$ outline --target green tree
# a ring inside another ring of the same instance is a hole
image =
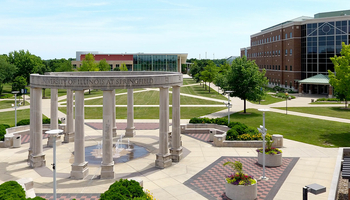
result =
[[[81,67],[78,68],[78,71],[99,71],[98,65],[99,64],[95,62],[94,56],[90,53],[85,56],[86,57],[82,60],[82,64]]]
[[[338,96],[345,100],[345,108],[347,108],[347,101],[350,97],[350,49],[350,45],[346,45],[343,41],[342,44],[342,48],[341,53],[340,51],[341,56],[335,56],[331,58],[330,58],[334,65],[334,69],[335,73],[334,73],[329,70],[328,69],[329,77],[329,83],[333,86],[336,93],[338,93]]]
[[[12,84],[12,91],[21,91],[21,89],[25,89],[25,87],[27,84],[26,79],[22,76],[17,76],[14,80]]]
[[[201,72],[201,76],[204,81],[209,83],[209,94],[210,92],[210,83],[214,81],[214,80],[217,75],[218,71],[218,67],[212,62],[213,63],[209,63],[204,69],[205,70]]]
[[[10,52],[8,58],[8,62],[15,65],[16,66],[18,70],[16,72],[15,77],[19,76],[23,76],[29,84],[30,80],[30,74],[35,73],[42,73],[46,71],[46,69],[40,57],[36,56],[32,54],[28,51],[20,50],[21,51],[16,51]]]
[[[102,59],[98,64],[99,71],[110,71],[110,67],[111,68],[109,64],[107,63],[106,59]]]
[[[13,80],[14,74],[15,74],[17,70],[16,66],[7,62],[7,57],[1,55],[0,58],[0,95],[2,94],[3,88],[3,84],[6,83],[11,82]]]
[[[254,101],[258,101],[264,95],[264,91],[261,89],[269,82],[265,76],[265,72],[266,74],[265,68],[261,73],[258,67],[254,61],[247,60],[245,56],[241,58],[236,58],[232,63],[231,67],[227,74],[227,85],[224,90],[228,90],[233,91],[230,96],[238,97],[244,100],[244,113],[246,113],[246,100]]]
[[[125,63],[122,63],[119,67],[120,70],[118,71],[128,71],[128,68],[127,68]]]
[[[71,61],[69,60],[64,59],[64,61],[62,60],[61,62],[54,64],[55,67],[54,68],[56,72],[67,72],[74,71],[72,67]]]

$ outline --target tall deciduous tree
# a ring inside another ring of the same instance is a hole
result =
[[[95,62],[95,60],[94,56],[90,53],[88,55],[87,53],[85,57],[82,61],[82,63],[81,67],[78,68],[78,71],[99,71],[98,65],[99,64]]]
[[[204,66],[204,71],[201,72],[201,76],[204,81],[209,83],[209,94],[210,92],[210,83],[214,81],[214,80],[217,75],[218,71],[218,67],[212,62],[210,63],[205,67]]]
[[[102,59],[98,64],[99,71],[110,71],[111,67],[110,66],[107,62],[106,59]]]
[[[30,74],[33,73],[37,73],[42,72],[47,70],[44,69],[44,65],[40,57],[33,55],[28,51],[21,50],[19,51],[10,52],[8,58],[8,62],[15,65],[18,69],[14,77],[19,76],[23,76],[29,84],[30,78]]]
[[[128,69],[125,63],[122,63],[119,67],[120,70],[118,71],[128,71]]]
[[[7,62],[7,56],[0,55],[0,95],[2,94],[3,88],[3,84],[6,83],[10,82],[12,81],[17,70],[16,66]]]
[[[264,94],[262,87],[266,85],[268,82],[267,78],[264,76],[266,72],[264,69],[261,73],[258,67],[254,61],[247,60],[246,56],[241,58],[237,58],[233,61],[230,69],[227,74],[227,86],[225,89],[233,92],[229,94],[232,96],[238,97],[244,100],[244,113],[246,113],[246,100],[255,101],[259,100]]]
[[[343,41],[342,44],[341,56],[335,56],[332,58],[330,58],[334,65],[334,69],[335,73],[334,73],[329,70],[328,69],[330,81],[329,79],[329,83],[333,86],[336,93],[345,100],[345,108],[347,108],[347,100],[349,100],[350,96],[350,45],[346,45]]]

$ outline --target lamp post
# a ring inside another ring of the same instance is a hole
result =
[[[53,193],[54,200],[56,200],[57,197],[56,192],[57,185],[56,182],[56,139],[58,135],[59,134],[63,133],[63,130],[59,129],[54,129],[52,130],[47,131],[44,133],[48,134],[53,137],[53,162],[52,166],[53,170]]]
[[[286,97],[286,116],[287,114],[287,104],[288,96],[288,92],[285,93]]]
[[[231,102],[230,101],[230,93],[234,92],[232,91],[225,91],[226,94],[228,94],[228,103],[226,105],[228,109],[228,125],[230,122],[230,109],[232,106]]]
[[[15,96],[15,102],[14,106],[15,110],[15,126],[17,126],[17,101],[16,97],[19,92],[20,91],[12,91],[12,92]]]
[[[260,178],[261,180],[265,180],[269,179],[265,176],[265,138],[267,131],[267,129],[265,127],[265,112],[269,111],[269,109],[258,109],[258,110],[263,112],[263,126],[260,125],[260,129],[259,127],[258,130],[262,135],[263,139],[263,174]]]

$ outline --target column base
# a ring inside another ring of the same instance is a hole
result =
[[[58,135],[56,139],[53,138],[56,136],[51,136],[51,134],[48,138],[47,145],[47,147],[53,147],[54,139],[56,142],[56,146],[60,146],[62,144],[61,135]]]
[[[85,162],[77,165],[73,164],[71,165],[72,167],[71,174],[70,178],[73,179],[81,179],[85,178],[88,174],[89,172],[89,168],[87,167],[88,163],[89,162]]]
[[[136,134],[135,127],[130,127],[132,128],[126,128],[125,131],[126,129],[125,133],[125,137],[134,137]]]
[[[65,133],[64,136],[64,142],[67,143],[74,142],[74,138],[75,132],[70,132],[72,133]]]
[[[168,167],[172,165],[172,160],[170,154],[163,155],[157,154],[156,153],[156,158],[155,165],[157,168],[161,168],[162,169]]]
[[[46,166],[45,154],[41,154],[43,155],[39,155],[35,156],[31,155],[29,157],[29,164],[31,168],[35,168],[42,167]]]
[[[101,179],[114,179],[115,175],[114,170],[114,162],[111,163],[113,164],[107,165],[101,165]]]
[[[333,95],[328,95],[328,98],[333,98]]]
[[[30,157],[32,153],[32,150],[30,149],[28,149],[28,155],[27,162],[30,163]]]
[[[178,161],[182,160],[183,156],[182,152],[183,148],[181,146],[179,149],[175,149],[171,148],[170,151],[172,162],[180,162]]]
[[[113,127],[112,130],[112,137],[117,137],[117,127]]]

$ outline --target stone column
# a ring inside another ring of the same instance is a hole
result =
[[[31,97],[30,101],[31,107],[33,109],[30,110],[31,114],[30,125],[31,146],[32,150],[29,161],[30,165],[30,167],[34,168],[46,166],[45,154],[43,153],[42,136],[42,92],[41,88],[31,88]]]
[[[170,155],[168,152],[168,137],[169,117],[169,88],[167,87],[162,87],[161,89],[160,87],[159,114],[159,150],[156,156],[155,166],[159,168],[165,168],[171,166],[172,162]]]
[[[329,88],[328,92],[329,90],[328,94],[328,98],[333,98],[333,88],[330,84],[329,87]]]
[[[111,104],[113,104],[113,97],[115,100],[115,95],[112,94],[115,92],[109,91],[103,91],[103,140],[102,153],[101,174],[101,179],[113,179],[114,177],[114,171],[113,150],[113,139],[112,135],[113,121],[113,113],[116,113],[110,108],[115,107]]]
[[[125,137],[134,137],[135,135],[134,118],[134,102],[133,93],[133,89],[128,89],[127,92],[127,125],[125,135]]]
[[[73,92],[71,89],[67,89],[67,97],[66,118],[66,131],[64,139],[64,142],[68,143],[70,142],[74,142],[74,128],[73,111]]]
[[[51,88],[51,95],[50,116],[50,130],[58,129],[58,89],[55,89]],[[49,147],[53,147],[53,141],[56,141],[57,146],[58,145],[62,144],[61,143],[60,137],[55,138],[53,138],[57,136],[48,135],[47,146]]]
[[[303,86],[300,82],[299,84],[299,96],[302,96],[303,90]]]
[[[33,137],[34,139],[33,131],[31,130],[34,130],[34,119],[33,115],[34,111],[34,102],[33,104],[34,98],[34,94],[32,91],[33,96],[30,97],[30,121],[33,121],[30,124],[30,145],[28,151],[28,162],[30,162],[30,156],[31,156],[34,143]],[[35,89],[33,88],[32,88],[30,89]]]
[[[173,86],[172,89],[172,138],[172,143],[170,151],[172,161],[175,162],[179,162],[182,158],[182,148],[181,141],[180,114],[180,86]]]
[[[113,137],[117,137],[117,132],[116,117],[116,104],[115,89],[113,89],[112,94],[113,98],[112,96],[112,105],[113,103],[112,107],[111,105],[113,113],[112,120],[112,133]]]
[[[82,179],[88,175],[89,170],[87,166],[88,163],[85,160],[85,150],[84,139],[85,141],[84,134],[84,91],[82,90],[78,90],[74,93],[76,93],[75,106],[75,130],[74,157],[74,163],[72,164],[71,177],[71,178],[76,179]]]
[[[50,124],[50,128],[51,130],[56,129],[58,129],[58,89],[51,89],[51,108],[50,113],[51,117]]]

